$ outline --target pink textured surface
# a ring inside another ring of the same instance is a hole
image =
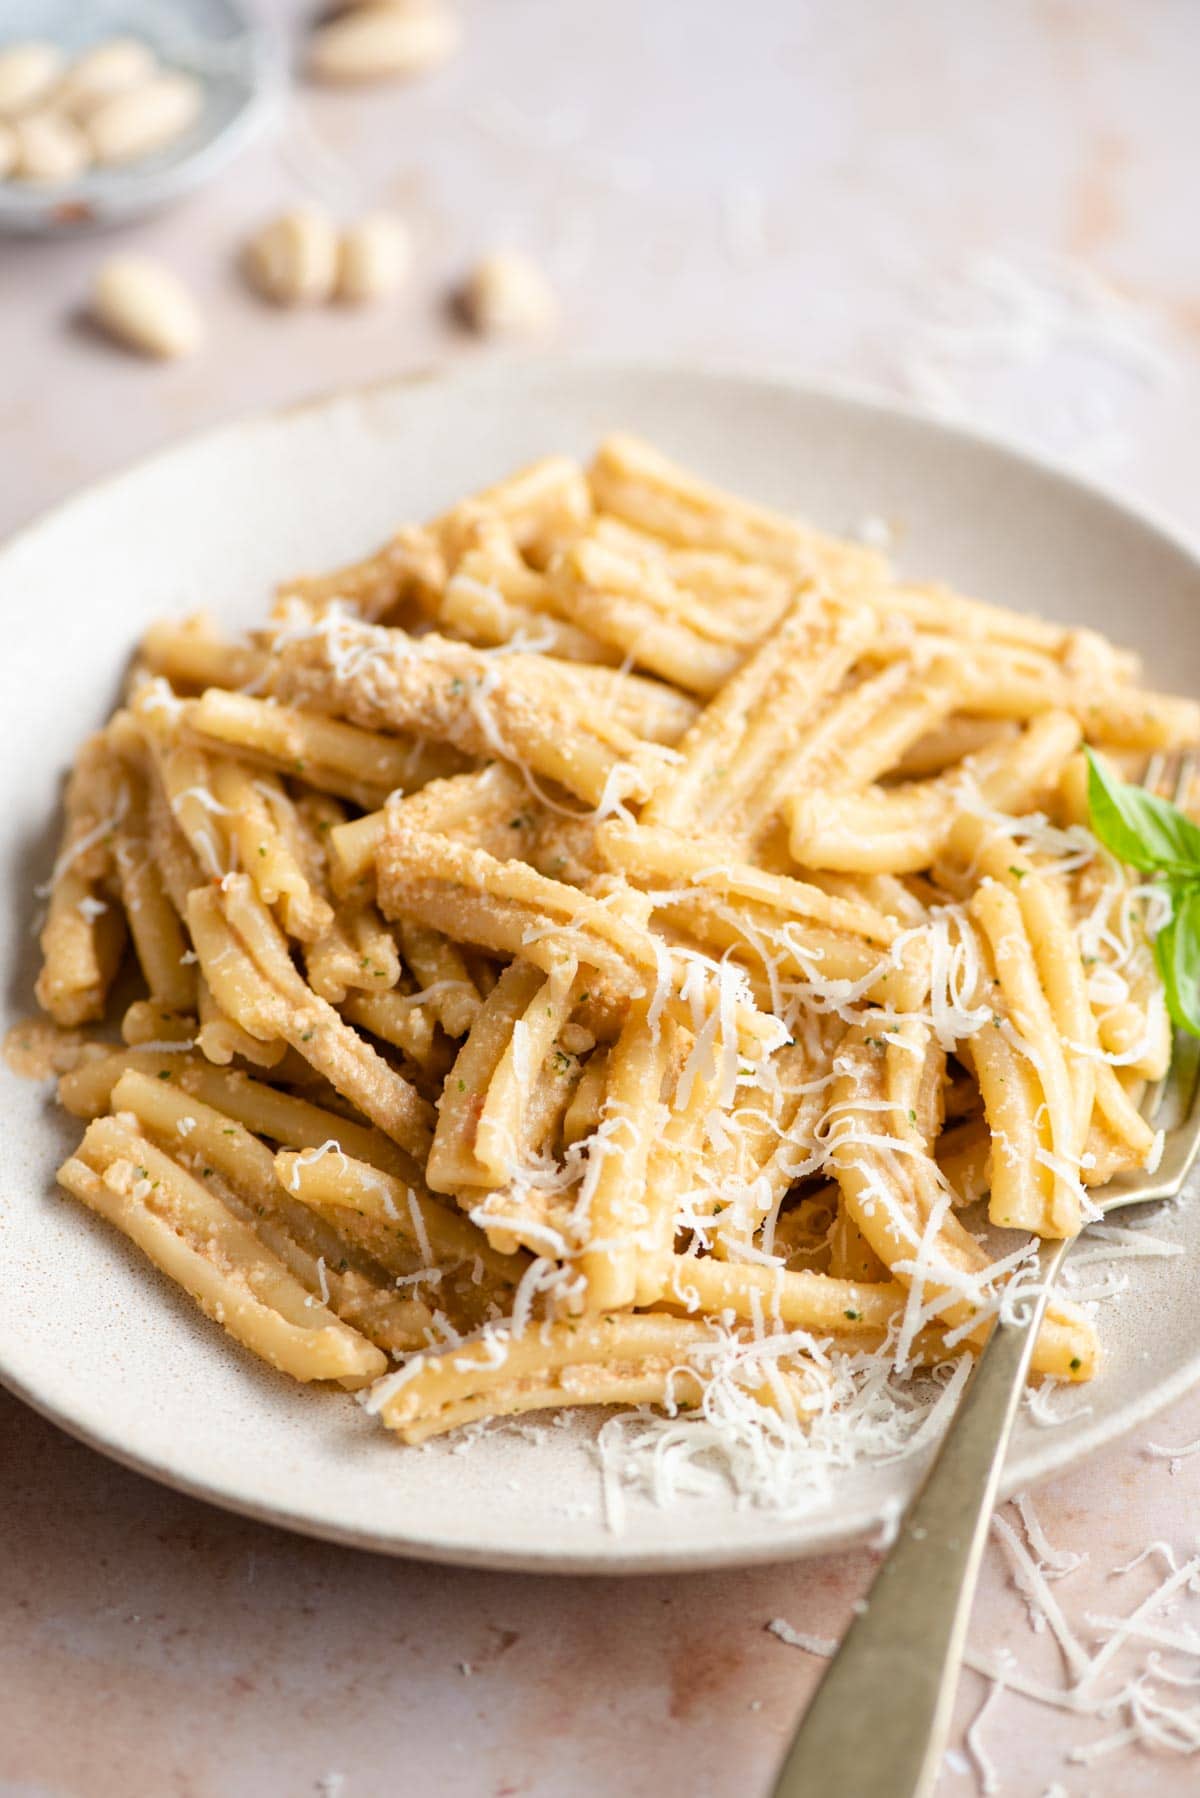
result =
[[[376,1798],[401,1789],[461,1798],[656,1798],[677,1793],[716,1798],[766,1791],[768,1778],[820,1663],[765,1630],[777,1616],[814,1635],[837,1636],[866,1585],[875,1557],[867,1551],[747,1572],[615,1582],[480,1574],[385,1560],[298,1538],[210,1510],[107,1464],[0,1393],[0,1451],[6,1471],[0,1538],[0,1791],[92,1798],[177,1794],[182,1798]],[[1183,1546],[1194,1539],[1195,1461],[1178,1470],[1146,1455],[1145,1440],[1176,1445],[1200,1435],[1200,1395],[1121,1447],[1041,1489],[1035,1502],[1054,1545],[1089,1552],[1089,1563],[1055,1589],[1069,1615],[1131,1609],[1158,1578],[1141,1569],[1119,1580],[1105,1576],[1157,1534]],[[1195,1765],[1126,1751],[1085,1770],[1066,1761],[1069,1749],[1110,1732],[1005,1696],[984,1725],[983,1742],[1002,1771],[1002,1793],[1038,1798],[1057,1778],[1073,1798],[1120,1798],[1145,1788],[1172,1795],[1195,1791]],[[1011,1645],[1027,1669],[1057,1681],[1057,1652],[1030,1625],[993,1547],[972,1629],[972,1644],[989,1651]],[[968,1672],[958,1699],[959,1731],[977,1711],[985,1683]],[[938,1798],[965,1798],[979,1788],[971,1774],[947,1768]]]
[[[160,370],[103,347],[76,318],[102,244],[3,245],[0,287],[2,527],[164,442],[247,409],[476,350],[445,322],[444,287],[486,243],[514,239],[545,260],[564,294],[561,347],[732,358],[918,391],[1062,456],[1200,531],[1191,449],[1200,383],[1200,258],[1186,219],[1200,36],[1192,9],[1160,0],[1062,0],[809,7],[538,0],[467,4],[465,55],[426,88],[305,98],[312,124],[337,155],[348,206],[395,204],[413,220],[420,246],[411,291],[380,312],[274,315],[247,297],[231,269],[236,240],[266,212],[309,191],[317,163],[294,126],[180,211],[122,234],[122,244],[163,254],[193,280],[210,314],[211,346],[199,361]],[[225,1517],[109,1466],[0,1394],[0,1793],[106,1798],[107,1793],[369,1798],[398,1789],[469,1795],[740,1794],[762,1790],[819,1663],[764,1631],[773,1616],[821,1636],[837,1636],[870,1574],[868,1553],[749,1573],[635,1582],[537,1581],[383,1562]],[[1146,1449],[1200,1437],[1200,1395],[1036,1496],[1049,1539],[1091,1557],[1055,1594],[1086,1642],[1086,1613],[1127,1613],[1154,1581],[1146,1571],[1106,1577],[1155,1537],[1191,1549],[1200,1456],[1172,1466]],[[1038,287],[1047,253],[1084,263],[1129,300],[1159,359],[1131,362],[1113,331],[1075,332],[1026,315],[1020,353],[953,352],[938,316],[971,296],[975,259],[993,250]],[[1007,1695],[982,1726],[1005,1793],[1038,1798],[1058,1784],[1072,1798],[1195,1790],[1196,1762],[1125,1750],[1083,1767],[1067,1751],[1107,1730]],[[983,1653],[1009,1646],[1048,1682],[1062,1677],[1052,1641],[1034,1632],[994,1550],[971,1634]],[[959,1697],[960,1730],[979,1706],[985,1683],[968,1673]],[[941,1783],[949,1798],[979,1789],[954,1760]]]

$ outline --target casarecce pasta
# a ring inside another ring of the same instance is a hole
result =
[[[142,978],[115,1042],[98,1031],[61,1079],[60,1099],[88,1128],[58,1177],[68,1192],[122,1231],[241,1345],[297,1379],[341,1383],[406,1442],[531,1410],[629,1405],[703,1415],[717,1386],[765,1430],[803,1436],[827,1399],[831,1358],[918,1375],[979,1347],[1033,1236],[1073,1235],[1090,1213],[1089,1190],[1155,1153],[1137,1103],[1171,1052],[1143,894],[1087,833],[1079,773],[1085,743],[1124,757],[1200,741],[1198,706],[1141,688],[1136,658],[1097,637],[894,576],[880,555],[718,490],[623,435],[585,466],[556,455],[416,526],[352,567],[285,583],[264,626],[233,642],[202,617],[148,630],[118,713],[84,745],[67,789],[64,841],[51,878],[37,999],[59,1026],[104,1025],[123,957]],[[1035,1375],[1085,1381],[1100,1352],[1091,1316],[1055,1299],[1034,1352]],[[967,1209],[984,1199],[999,1236],[985,1241]]]

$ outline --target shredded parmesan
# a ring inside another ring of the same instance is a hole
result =
[[[827,1658],[835,1653],[838,1645],[835,1639],[811,1634],[796,1629],[782,1617],[776,1617],[766,1624],[767,1631],[789,1646],[799,1649],[815,1656]]]

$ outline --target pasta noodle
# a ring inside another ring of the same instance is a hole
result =
[[[1156,1151],[1138,1102],[1169,1061],[1171,1042],[1145,893],[1088,835],[1081,744],[1139,753],[1200,741],[1200,707],[1141,688],[1136,658],[1097,637],[892,575],[882,558],[715,488],[624,435],[604,442],[589,468],[553,456],[417,526],[347,568],[285,582],[265,627],[236,642],[201,617],[148,630],[121,709],[82,749],[66,790],[63,844],[51,875],[36,996],[60,1026],[102,1021],[128,940],[141,988],[122,986],[121,1039],[81,1047],[58,1090],[87,1131],[58,1176],[65,1189],[117,1227],[241,1345],[295,1378],[368,1388],[366,1407],[409,1444],[482,1420],[556,1407],[640,1405],[803,1445],[832,1383],[912,1376],[978,1349],[1039,1236],[1073,1236],[1092,1212],[1091,1192]],[[1035,1378],[1089,1379],[1101,1352],[1091,1316],[1053,1297],[1032,1358]]]

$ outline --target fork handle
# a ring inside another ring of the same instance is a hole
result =
[[[774,1787],[774,1798],[828,1798],[831,1793],[854,1794],[854,1798],[922,1798],[934,1790],[950,1722],[958,1668],[997,1489],[1048,1288],[1066,1246],[1056,1242],[1042,1247],[1040,1292],[1020,1321],[997,1320],[932,1466],[902,1521],[898,1537],[872,1586],[866,1608],[854,1618],[799,1727]]]

